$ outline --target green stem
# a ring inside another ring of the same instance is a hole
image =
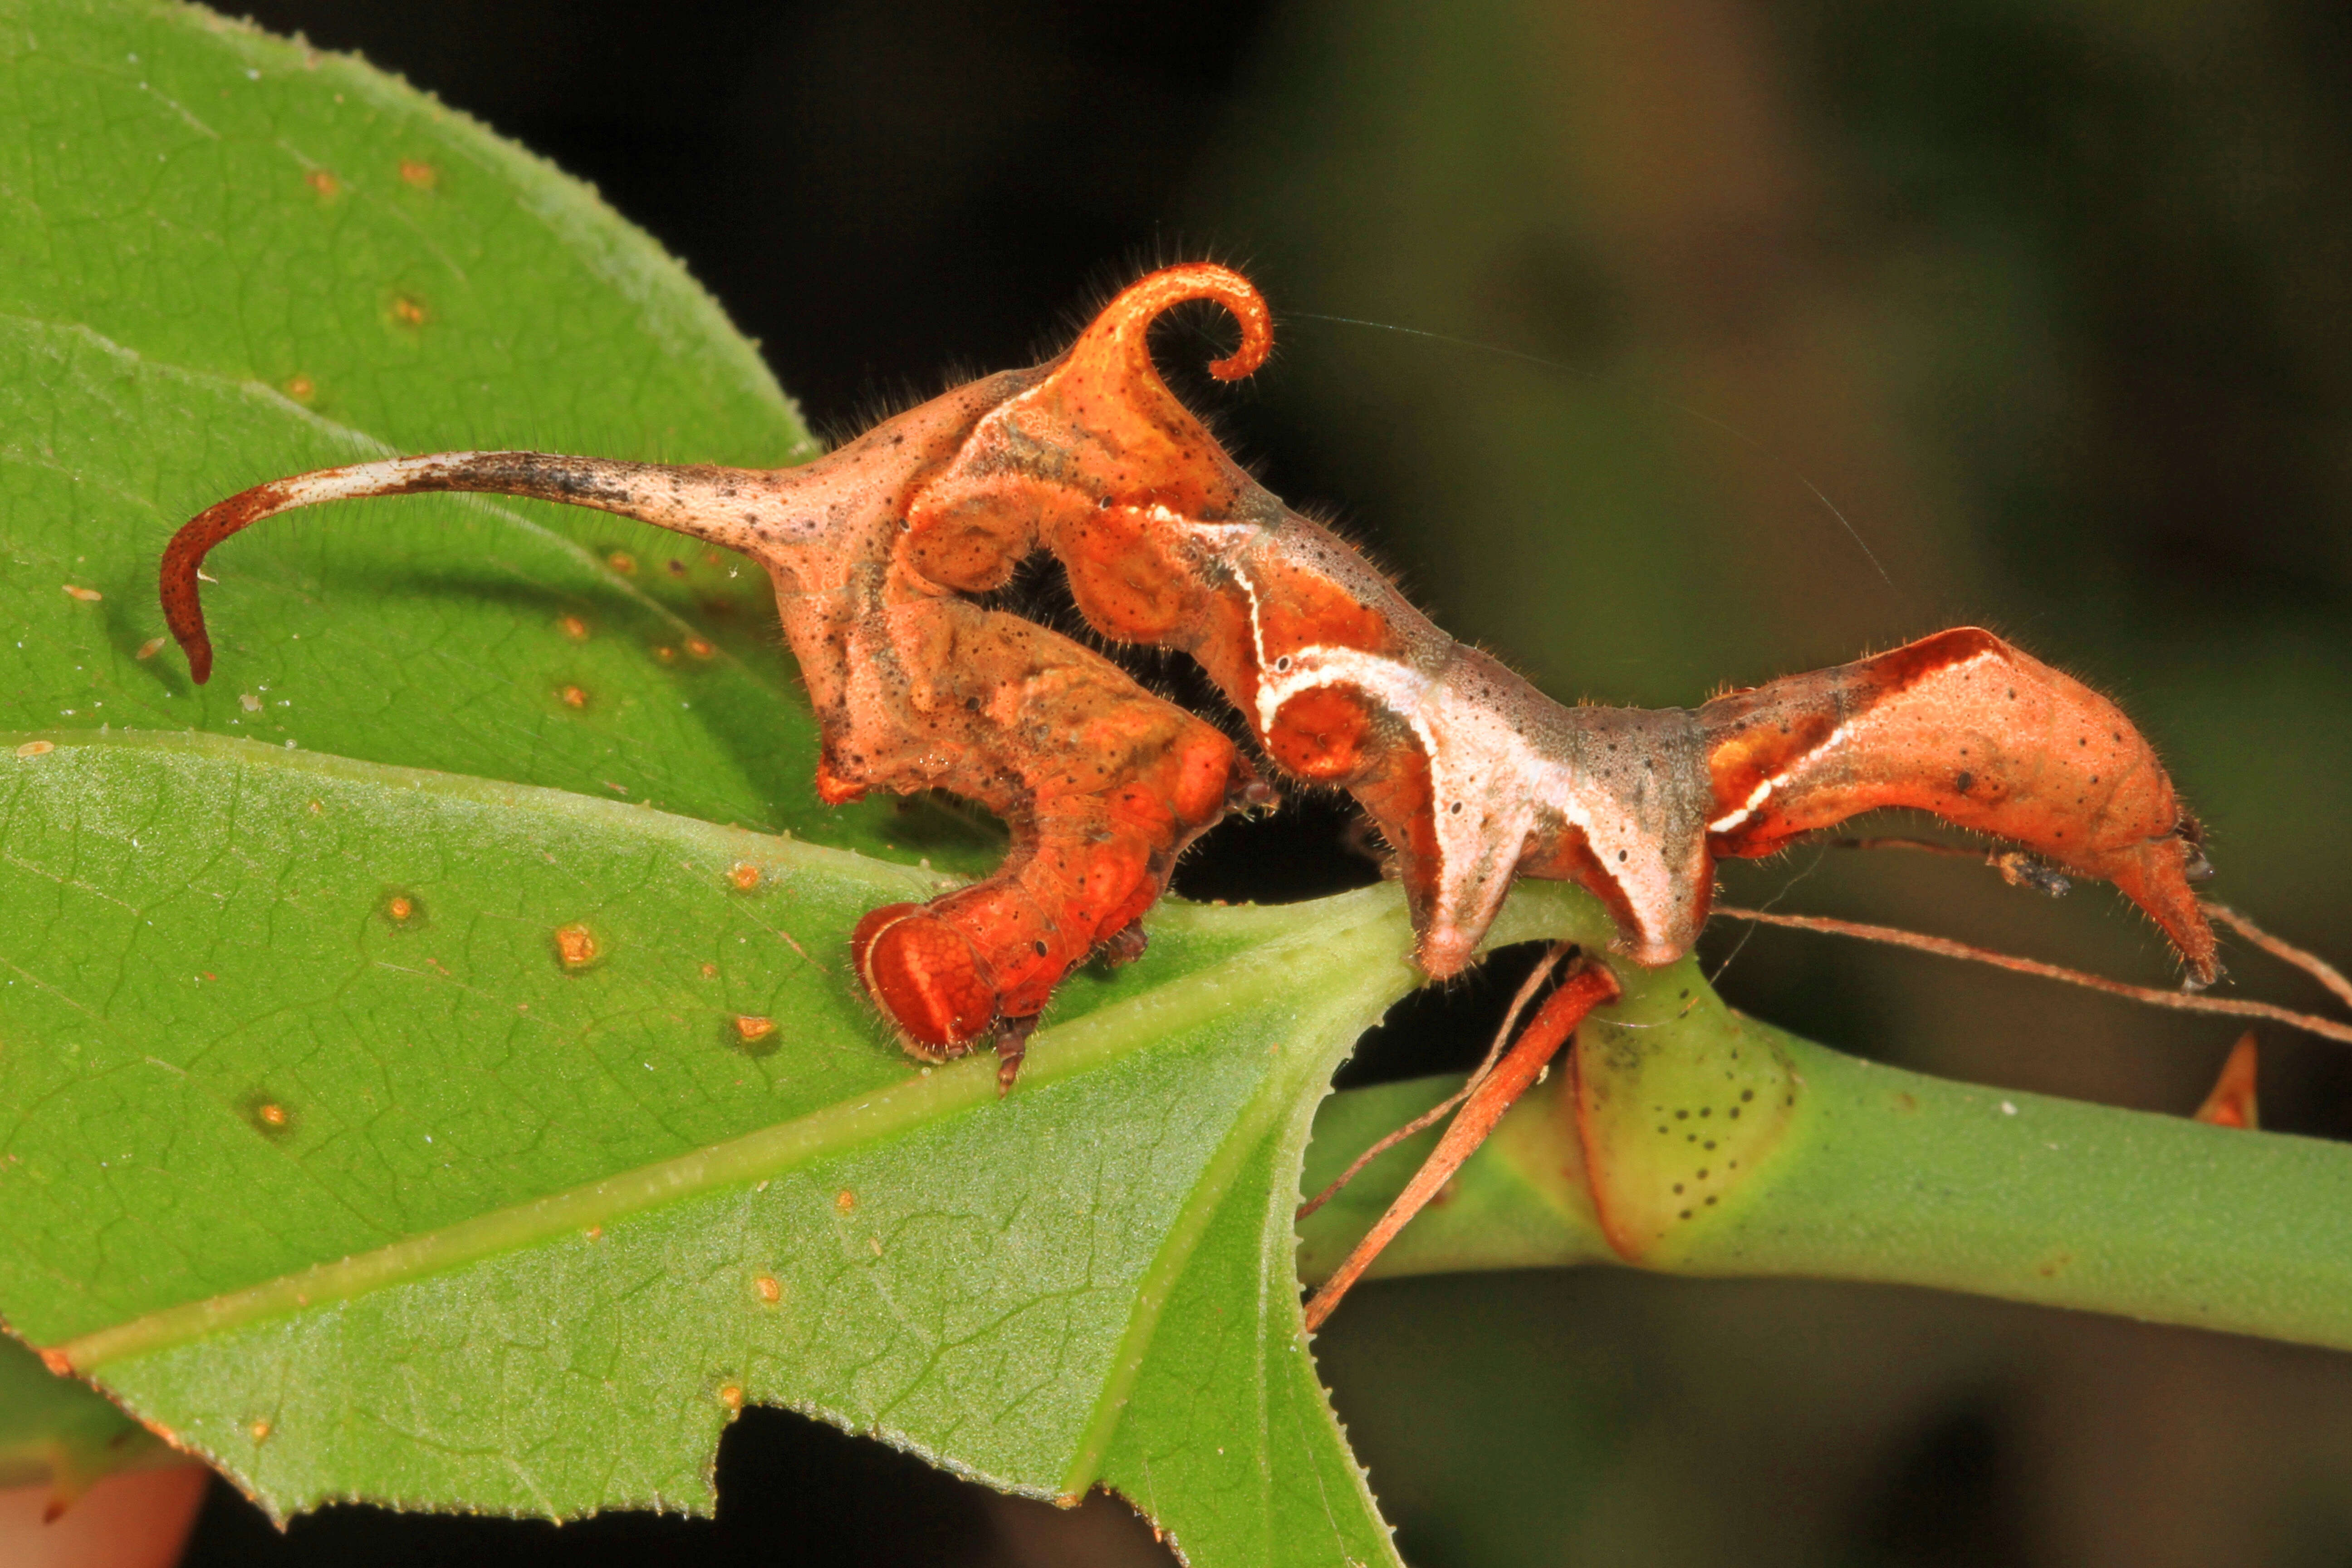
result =
[[[2352,1349],[2352,1149],[2305,1138],[2219,1129],[2189,1120],[1958,1084],[1867,1063],[1741,1019],[1744,1039],[1778,1047],[1798,1086],[1787,1123],[1732,1199],[1641,1257],[1639,1266],[1698,1276],[1801,1276],[1922,1286]],[[1452,1202],[1432,1206],[1375,1269],[1385,1275],[1622,1259],[1603,1235],[1585,1190],[1570,1073],[1555,1070],[1455,1181]],[[1321,1116],[1307,1183],[1446,1091],[1444,1079],[1337,1095]],[[1311,1279],[1328,1268],[1408,1176],[1427,1143],[1419,1140],[1370,1168],[1346,1195],[1303,1225],[1302,1267]]]

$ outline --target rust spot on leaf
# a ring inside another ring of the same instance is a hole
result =
[[[284,390],[288,395],[299,402],[309,403],[315,395],[317,388],[313,380],[306,374],[298,374],[284,384]]]
[[[558,626],[566,637],[575,641],[586,641],[590,635],[590,629],[583,619],[573,615],[566,615],[559,618]]]
[[[718,965],[707,962],[700,964],[700,973],[703,978],[708,979],[717,978],[719,972]]]
[[[305,174],[305,183],[322,199],[331,199],[340,194],[340,182],[334,174],[325,169],[313,169]]]
[[[782,1292],[780,1282],[772,1276],[762,1274],[754,1280],[754,1287],[757,1294],[762,1301],[772,1304],[780,1301]]]
[[[845,1188],[839,1191],[835,1201],[835,1205],[839,1213],[846,1215],[854,1211],[856,1205],[856,1197],[852,1190]]]
[[[744,1392],[740,1385],[730,1384],[720,1387],[718,1392],[719,1400],[731,1412],[740,1412],[744,1403]]]
[[[259,1132],[274,1141],[285,1139],[293,1132],[295,1121],[292,1111],[285,1103],[268,1093],[257,1091],[247,1097],[242,1108],[247,1120]]]
[[[602,955],[602,949],[594,935],[584,922],[571,922],[557,928],[553,934],[556,952],[563,969],[574,972],[583,970],[598,962]]]
[[[775,1026],[770,1016],[740,1015],[734,1018],[734,1029],[745,1043],[755,1042],[765,1038],[773,1033]]]
[[[712,643],[698,636],[692,636],[686,640],[686,648],[693,657],[702,659],[709,659],[715,656],[717,650]]]
[[[147,639],[135,652],[134,657],[137,660],[143,661],[151,658],[165,646],[166,638],[160,637]]]
[[[676,662],[678,654],[675,648],[667,646],[656,646],[652,652],[658,662],[664,665],[670,665]]]
[[[588,695],[583,689],[576,685],[567,685],[559,691],[561,701],[576,710],[584,709],[588,704]]]
[[[79,601],[89,603],[100,601],[103,597],[101,591],[69,583],[62,585],[64,593]]]
[[[421,904],[414,894],[403,891],[393,891],[386,896],[382,906],[384,916],[396,926],[407,926],[417,921],[422,912]]]
[[[437,184],[437,169],[431,163],[415,159],[404,158],[398,163],[398,175],[405,184],[421,190],[433,190]]]
[[[56,749],[54,742],[44,740],[37,740],[20,744],[15,751],[16,757],[27,759],[46,754]]]
[[[761,880],[761,872],[757,866],[748,861],[739,861],[732,866],[727,874],[729,882],[738,890],[747,892],[756,889]]]
[[[273,1423],[266,1418],[255,1420],[249,1427],[250,1436],[255,1442],[266,1441],[273,1430]]]
[[[606,563],[611,569],[625,575],[634,574],[638,568],[635,557],[625,551],[613,551],[606,558]]]
[[[394,296],[391,309],[394,320],[403,325],[412,328],[421,327],[428,319],[427,310],[422,302],[405,293]]]

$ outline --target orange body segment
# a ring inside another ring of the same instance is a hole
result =
[[[2022,847],[2066,868],[2112,882],[2156,920],[2203,983],[2216,975],[2215,939],[2189,884],[2203,872],[2200,826],[2183,808],[2154,750],[2114,705],[2086,687],[1979,628],[1956,628],[1854,664],[1790,678],[1717,700],[1699,710],[1717,812],[1707,829],[1717,855],[1768,855],[1803,835],[1877,807],[1908,806]]]

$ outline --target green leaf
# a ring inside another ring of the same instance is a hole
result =
[[[845,934],[865,908],[941,887],[941,873],[847,851],[982,865],[989,842],[951,814],[815,805],[813,733],[752,570],[606,518],[525,505],[424,498],[285,519],[215,556],[216,681],[198,691],[161,637],[152,583],[163,541],[195,509],[262,479],[359,456],[488,444],[758,463],[806,456],[806,437],[750,350],[677,268],[574,184],[378,75],[189,8],[44,2],[0,20],[0,1318],[283,1515],[331,1498],[562,1515],[610,1507],[709,1508],[712,1447],[737,1404],[772,1401],[869,1433],[999,1486],[1055,1498],[1110,1483],[1147,1507],[1198,1563],[1389,1560],[1385,1533],[1315,1379],[1299,1328],[1290,1213],[1312,1109],[1335,1062],[1414,974],[1402,908],[1387,889],[1279,911],[1160,910],[1142,963],[1067,986],[1013,1096],[999,1102],[987,1063],[919,1070],[870,1016],[845,966]],[[1519,900],[1508,931],[1599,922],[1579,899]],[[593,961],[567,963],[562,929],[585,931]]]
[[[1385,1540],[1315,1382],[1299,1332],[1289,1213],[1315,1091],[1361,1030],[1414,978],[1402,905],[1389,888],[1281,910],[1163,910],[1146,962],[1074,984],[1012,1098],[998,1101],[989,1061],[917,1070],[864,1015],[836,956],[863,909],[937,885],[929,872],[566,793],[401,770],[211,736],[89,738],[0,763],[0,928],[11,931],[0,1081],[0,1298],[15,1331],[61,1356],[282,1514],[335,1497],[562,1515],[616,1505],[708,1508],[711,1447],[738,1404],[773,1401],[875,1434],[1002,1487],[1059,1497],[1106,1479],[1148,1506],[1199,1562],[1370,1560]],[[1581,908],[1558,898],[1519,900],[1505,940]],[[574,922],[593,934],[595,962],[567,966],[552,933]],[[742,1017],[774,1018],[774,1034],[746,1040]],[[748,894],[728,874],[747,862],[761,873]]]

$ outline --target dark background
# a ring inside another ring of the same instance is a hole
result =
[[[1190,387],[1276,491],[1339,516],[1456,633],[1489,645],[1561,698],[1675,704],[1962,622],[1988,624],[2120,696],[2162,746],[2212,830],[2220,894],[2340,959],[2352,784],[2352,11],[2311,0],[2161,4],[1672,0],[1101,4],[581,4],[576,0],[277,0],[256,19],[395,70],[581,175],[681,256],[753,338],[819,429],[838,433],[965,370],[1031,362],[1113,287],[1156,261],[1210,255],[1248,268],[1277,307],[1278,359],[1244,389]],[[1317,1347],[1407,1556],[1419,1564],[2352,1563],[2352,1366],[2339,1357],[1907,1291],[1583,1273],[1410,1282],[1366,1289]],[[564,1527],[331,1510],[278,1535],[225,1489],[206,1507],[191,1563],[1061,1563],[1152,1562],[1150,1534],[1106,1500],[1072,1514],[998,1499],[794,1416],[751,1411],[721,1450],[717,1523],[620,1516]],[[1737,1003],[1843,1048],[1958,1077],[2168,1111],[2195,1105],[2231,1031],[1828,939],[1718,926],[1708,945]],[[2101,889],[2044,905],[1962,862],[1811,851],[1727,877],[1731,900],[1892,921],[2158,982],[2168,972],[2155,934]],[[1218,834],[1183,873],[1195,895],[1299,897],[1370,877],[1328,804]],[[2352,1074],[2336,1053],[2284,1036],[2263,1040],[2266,1124],[2333,1136],[2352,1131]],[[1481,1042],[1496,983],[1410,1004],[1355,1072],[1435,1071]],[[2309,1003],[2309,990],[2240,955],[2248,991]]]

